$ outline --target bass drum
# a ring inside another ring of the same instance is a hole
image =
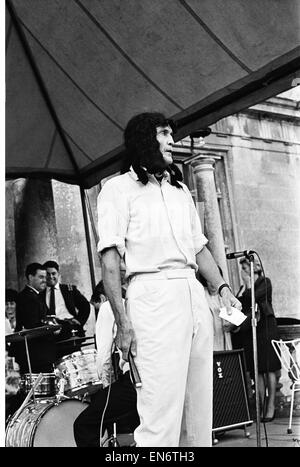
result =
[[[16,412],[7,424],[5,442],[5,447],[76,447],[73,431],[73,424],[78,415],[89,405],[76,399],[69,399],[58,402],[53,400],[45,399],[38,399],[30,402],[24,406],[20,413]]]

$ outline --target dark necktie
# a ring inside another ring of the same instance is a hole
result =
[[[50,291],[50,303],[49,305],[50,315],[55,315],[55,291],[53,286],[51,286]]]

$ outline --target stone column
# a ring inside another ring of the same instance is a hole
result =
[[[5,284],[6,288],[12,288],[18,291],[19,285],[17,270],[17,264],[15,246],[15,229],[14,206],[14,199],[12,186],[13,182],[11,181],[6,181],[5,202]]]
[[[57,233],[52,188],[51,181],[20,179],[16,179],[13,183],[14,205],[15,229],[16,253],[19,288],[21,290],[26,282],[24,273],[27,264],[34,262],[42,263],[49,259],[57,260],[58,256]]]
[[[222,229],[215,184],[214,175],[214,167],[215,161],[212,155],[206,154],[195,160],[191,164],[194,171],[197,190],[198,202],[204,204],[204,225],[203,227],[205,236],[208,238],[209,242],[208,247],[216,262],[222,269],[225,281],[228,281],[228,276]]]

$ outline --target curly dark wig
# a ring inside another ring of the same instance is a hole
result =
[[[148,182],[148,173],[154,174],[161,173],[165,170],[169,171],[171,184],[179,188],[183,187],[177,182],[182,181],[182,175],[177,166],[173,163],[167,167],[159,148],[159,143],[156,138],[157,133],[156,130],[159,126],[165,127],[170,126],[174,133],[176,129],[175,124],[172,120],[167,119],[162,113],[142,113],[133,117],[128,123],[124,132],[124,138],[126,150],[125,158],[121,172],[124,173],[128,171],[131,165],[140,180],[145,186]]]

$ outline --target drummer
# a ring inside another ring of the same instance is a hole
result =
[[[98,313],[95,331],[98,355],[97,360],[98,373],[103,384],[103,388],[99,389],[96,393],[91,395],[91,401],[89,406],[83,411],[78,416],[74,423],[74,435],[77,447],[100,447],[100,443],[105,441],[105,431],[113,433],[113,424],[116,423],[116,429],[118,434],[123,433],[132,433],[139,424],[139,418],[136,406],[136,391],[131,381],[129,371],[129,365],[123,361],[124,365],[120,364],[118,368],[115,367],[115,373],[112,372],[111,365],[111,352],[115,329],[113,312],[109,303],[106,298],[102,280],[97,285],[91,298],[91,302]],[[126,292],[125,279],[125,270],[121,270],[122,290],[123,300],[125,297]],[[102,432],[100,436],[100,426]]]
[[[41,299],[40,292],[46,289],[46,269],[39,263],[31,263],[26,268],[25,274],[27,282],[26,286],[18,295],[16,305],[16,324],[15,333],[24,329],[32,329],[44,326],[47,310],[46,304]],[[40,335],[35,336],[33,332],[28,340],[28,347],[32,373],[44,372],[43,373],[53,372],[56,358],[56,350],[54,334]],[[11,351],[20,367],[21,374],[29,372],[28,358],[26,352],[25,342],[21,341],[12,343],[11,347]]]

